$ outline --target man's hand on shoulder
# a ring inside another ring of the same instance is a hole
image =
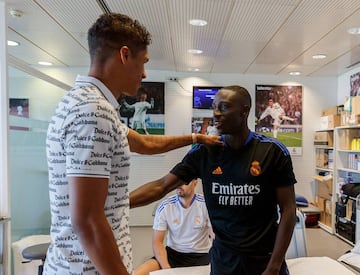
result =
[[[197,142],[202,144],[211,145],[223,146],[224,144],[224,142],[220,140],[220,136],[216,135],[211,135],[199,134],[195,134],[196,136]]]

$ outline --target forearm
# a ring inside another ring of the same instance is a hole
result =
[[[196,143],[197,138],[198,137],[194,136],[194,141],[192,135],[176,136],[167,136],[153,135],[155,136],[151,136],[147,137],[147,141],[149,144],[148,148],[144,147],[148,150],[144,154],[155,154],[159,152],[162,153],[170,151],[174,149],[175,149]]]
[[[185,183],[173,174],[169,173],[164,177],[154,181],[145,184],[130,192],[130,208],[133,208],[143,206],[160,199],[168,193],[173,190],[178,186],[185,184]]]
[[[211,136],[200,134],[193,134],[178,136],[154,135],[141,135],[134,131],[130,129],[128,135],[128,140],[131,151],[141,154],[155,154],[164,153],[178,148],[197,143],[201,143],[211,145],[223,145],[223,142],[219,141],[219,136]]]
[[[193,143],[193,139],[192,135],[177,136],[155,135],[142,135],[142,140],[136,140],[129,138],[130,151],[142,154],[155,154],[164,153],[174,149],[189,145]]]
[[[291,240],[294,228],[296,221],[296,214],[295,209],[289,208],[281,213],[281,217],[277,233],[274,247],[272,255],[268,265],[268,269],[272,270],[273,269],[280,269],[282,263],[284,259],[289,245]]]
[[[167,252],[163,244],[161,243],[153,243],[153,250],[155,257],[162,269],[166,269],[171,268],[171,267],[168,261]]]
[[[99,221],[99,220],[85,224],[77,226],[76,234],[77,234],[81,243],[90,259],[95,266],[98,272],[103,275],[129,275],[122,261],[120,253],[118,247],[114,238],[113,233],[104,215],[103,220]]]

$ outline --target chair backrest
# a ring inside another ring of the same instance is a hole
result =
[[[297,211],[297,221],[295,225],[293,235],[289,246],[285,257],[287,259],[303,257],[307,257],[307,246],[306,239],[305,222],[305,218],[304,214],[299,211]]]

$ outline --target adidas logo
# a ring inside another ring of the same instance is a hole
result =
[[[212,171],[212,174],[219,175],[223,174],[222,170],[219,165],[217,168]]]

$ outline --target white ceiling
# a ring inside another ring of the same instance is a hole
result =
[[[102,2],[112,12],[118,12],[127,14],[143,23],[151,33],[153,42],[149,47],[150,59],[147,70],[168,70],[180,72],[188,72],[190,68],[200,68],[199,72],[214,73],[264,74],[277,75],[287,74],[291,71],[301,71],[304,76],[336,76],[352,69],[351,65],[360,62],[360,35],[351,35],[346,31],[351,27],[360,27],[360,0],[97,0],[5,0],[9,9],[20,10],[24,14],[20,17],[8,16],[8,38],[22,43],[19,47],[7,47],[11,62],[36,66],[39,60],[51,61],[57,69],[69,70],[74,67],[88,67],[89,61],[86,38],[86,33],[89,27],[103,11],[99,3]],[[188,24],[189,20],[196,18],[208,20],[206,27],[195,27]],[[187,52],[191,47],[203,50],[203,55],[194,55]],[[327,59],[317,60],[313,59],[312,54],[327,54]]]

